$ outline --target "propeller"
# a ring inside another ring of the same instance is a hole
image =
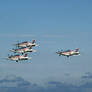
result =
[[[59,54],[60,57],[61,55],[61,54],[63,51],[63,49],[59,50],[55,53]]]
[[[17,41],[16,48],[17,50],[19,47],[19,41]]]
[[[13,47],[12,50],[15,50]]]
[[[61,52],[63,52],[63,49],[61,49]]]
[[[10,56],[8,53],[8,58]]]
[[[55,53],[59,54],[61,52],[59,50]]]
[[[19,42],[17,45],[17,48],[19,48]]]
[[[58,49],[57,53],[63,52],[63,49],[59,50]]]

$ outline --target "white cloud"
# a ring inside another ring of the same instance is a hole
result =
[[[16,92],[15,90],[17,89],[17,92],[20,92],[21,89],[22,91],[23,92],[38,92],[36,91],[41,92],[63,92],[61,91],[66,92],[92,92],[92,82],[87,82],[83,84],[78,86],[76,85],[69,84],[56,81],[48,81],[47,86],[45,87],[42,86],[37,84],[31,84],[30,82],[26,81],[22,78],[21,77],[17,77],[14,75],[10,75],[4,78],[5,79],[0,80],[0,90],[3,88],[7,88],[6,92],[10,92],[14,91],[12,92]],[[11,89],[12,87],[12,91],[9,91],[11,90]]]

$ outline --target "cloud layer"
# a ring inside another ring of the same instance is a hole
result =
[[[74,85],[60,82],[56,81],[48,81],[48,84],[47,82],[46,87],[40,86],[42,85],[34,84],[33,84],[27,81],[20,77],[16,77],[15,75],[10,75],[8,76],[7,76],[4,78],[0,80],[0,92],[92,92],[92,82],[90,81],[88,81],[83,84],[78,86],[79,85]],[[82,78],[84,79],[83,75]]]

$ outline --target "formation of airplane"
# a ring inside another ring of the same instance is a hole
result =
[[[19,48],[15,49],[14,49],[9,50],[15,54],[16,55],[9,55],[7,59],[8,60],[16,61],[16,62],[25,60],[29,60],[33,58],[29,57],[28,56],[28,52],[35,52],[37,51],[31,48],[35,46],[40,46],[38,45],[37,45],[35,40],[33,40],[32,43],[27,41],[16,44],[15,45]],[[23,54],[24,54],[24,55],[23,56]]]
[[[64,56],[68,56],[66,57],[73,56],[80,55],[78,47],[77,49],[76,47],[75,51],[71,50],[61,51],[55,52],[58,54],[59,54],[60,57],[61,55]]]
[[[37,51],[31,48],[35,46],[39,46],[38,43],[37,45],[35,40],[34,40],[31,42],[26,41],[15,44],[18,48],[16,49],[11,49],[10,51],[14,53],[16,55],[12,55],[8,56],[8,58],[6,59],[18,62],[18,61],[29,60],[33,58],[28,56],[28,52],[35,52]],[[59,56],[62,56],[60,55],[68,57],[73,56],[80,55],[79,49],[77,48],[74,50],[68,50],[64,51],[62,50],[55,53],[59,54]],[[24,55],[23,56],[23,54],[24,54]]]

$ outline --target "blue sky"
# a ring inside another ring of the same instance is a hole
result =
[[[73,83],[74,80],[74,82],[79,80],[81,76],[83,76],[86,72],[90,72],[91,74],[92,66],[92,60],[91,56],[92,48],[92,35],[91,37],[92,31],[92,11],[91,13],[92,7],[92,1],[90,0],[20,0],[12,1],[14,0],[2,1],[0,0],[0,42],[2,43],[0,47],[1,54],[0,55],[2,57],[6,57],[8,53],[10,53],[8,50],[15,47],[12,44],[16,43],[18,41],[24,41],[26,40],[31,41],[36,38],[37,43],[40,44],[40,47],[36,47],[33,49],[37,49],[38,53],[33,53],[29,56],[32,56],[32,64],[25,62],[18,63],[9,61],[3,62],[1,59],[0,70],[2,76],[10,75],[13,74],[17,76],[23,77],[24,79],[34,83],[44,83],[47,81],[54,81],[52,80],[59,81],[65,81]],[[79,56],[67,58],[62,56],[60,57],[54,53],[58,50],[63,49],[74,49],[78,47],[80,50],[81,55]],[[70,76],[65,76],[68,75]]]

